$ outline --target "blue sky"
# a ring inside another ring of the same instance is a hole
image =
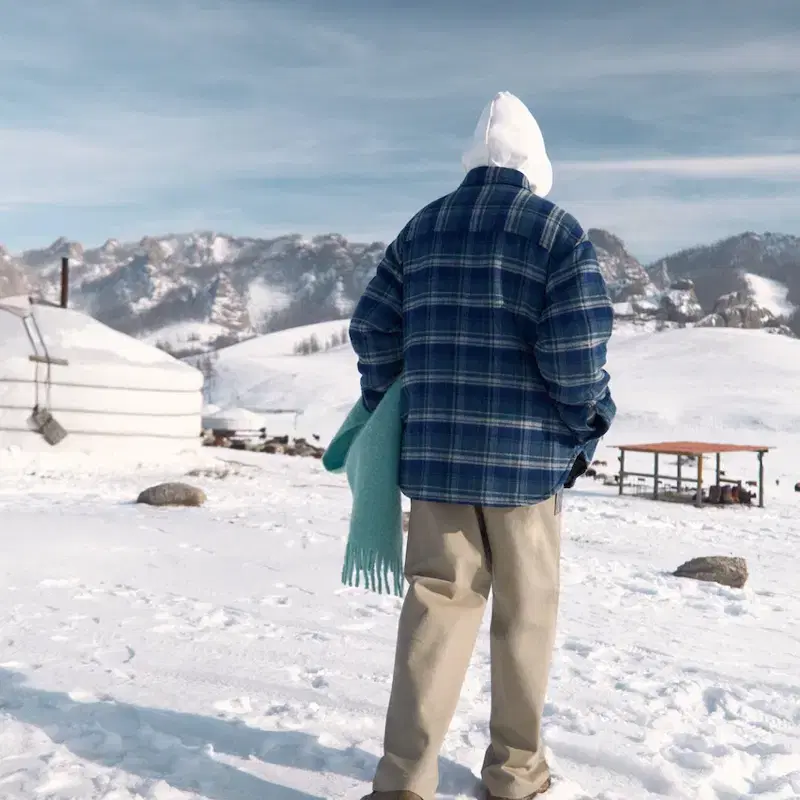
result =
[[[388,239],[423,204],[452,189],[462,177],[460,156],[484,104],[500,89],[518,93],[539,120],[556,171],[552,199],[576,214],[585,226],[604,226],[622,236],[636,255],[649,260],[674,249],[746,230],[800,233],[800,9],[799,0],[629,0],[563,0],[559,3],[457,0],[337,0],[69,0],[0,0],[0,242],[12,250],[44,245],[61,234],[94,246],[109,237],[124,238],[202,228],[243,235],[338,232],[357,239]]]

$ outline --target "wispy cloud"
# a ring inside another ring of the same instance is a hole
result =
[[[106,0],[38,0],[5,14],[0,61],[0,198],[7,246],[24,247],[61,234],[92,241],[188,226],[257,232],[333,230],[387,239],[419,205],[452,188],[460,176],[459,153],[485,100],[500,88],[520,93],[539,117],[556,165],[555,199],[587,218],[587,224],[607,224],[648,255],[741,227],[798,229],[789,207],[798,202],[800,103],[800,33],[795,0],[679,0],[667,7],[616,0],[599,9],[587,0],[574,0],[543,10],[523,1],[494,4],[453,4],[441,9],[412,0],[400,11],[362,0],[288,2],[252,0],[180,0],[109,4]]]
[[[794,181],[800,176],[800,153],[793,154],[712,157],[644,159],[609,161],[589,161],[563,162],[560,166],[560,170],[567,173],[612,173],[671,176],[693,178],[721,178],[742,177],[750,179],[769,178]]]

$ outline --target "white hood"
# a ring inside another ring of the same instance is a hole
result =
[[[552,165],[547,155],[542,134],[537,122],[523,102],[513,94],[500,91],[485,108],[478,122],[472,143],[461,160],[466,171],[483,166],[492,166],[516,169],[527,177],[535,194],[543,198],[551,191],[553,180]]]

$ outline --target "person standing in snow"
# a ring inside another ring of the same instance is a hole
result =
[[[352,317],[349,336],[358,358],[363,404],[372,412],[395,380],[402,380],[404,425],[399,485],[411,503],[405,570],[409,588],[400,618],[394,677],[386,724],[384,753],[376,772],[371,800],[433,800],[438,781],[437,759],[455,710],[490,592],[494,595],[491,623],[491,738],[482,773],[488,799],[529,800],[552,785],[540,731],[557,621],[562,493],[586,467],[615,414],[605,363],[614,314],[593,246],[575,218],[545,199],[554,178],[539,125],[521,100],[505,91],[495,96],[480,117],[473,143],[462,160],[467,174],[457,190],[420,210],[388,248]]]

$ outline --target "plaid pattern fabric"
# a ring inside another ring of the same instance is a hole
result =
[[[608,387],[606,346],[612,332],[613,312],[592,245],[575,219],[553,204],[534,195],[522,173],[512,169],[487,167],[471,170],[457,190],[420,211],[391,244],[356,309],[350,327],[351,342],[359,358],[363,400],[373,410],[390,385],[402,375],[405,424],[400,470],[401,488],[410,499],[495,506],[525,506],[545,500],[561,489],[578,454],[583,450],[591,458],[598,439],[605,434],[616,412]]]

